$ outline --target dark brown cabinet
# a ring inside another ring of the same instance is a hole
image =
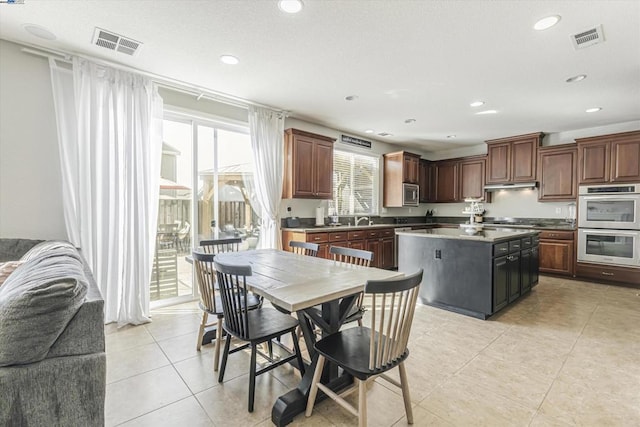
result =
[[[429,202],[457,202],[462,201],[466,198],[483,198],[488,201],[488,195],[484,190],[485,176],[486,156],[476,156],[472,157],[460,158],[432,162],[427,173],[431,183],[429,198]]]
[[[605,184],[611,182],[640,182],[640,130],[622,133],[577,139],[579,172],[578,177],[579,184]]]
[[[387,269],[393,267],[394,259],[394,241],[395,237],[393,228],[386,229],[368,230],[366,232],[366,250],[373,252],[373,260],[371,264],[372,267]]]
[[[458,171],[459,161],[440,161],[433,164],[433,175],[434,179],[433,186],[433,202],[455,202],[459,200],[459,185],[458,183],[459,175]]]
[[[540,181],[538,201],[575,201],[577,196],[577,148],[575,144],[567,144],[555,146],[540,147],[538,151],[538,177]]]
[[[431,183],[430,174],[430,162],[421,158],[419,165],[419,202],[424,203],[431,201],[430,187]]]
[[[573,276],[575,275],[575,254],[574,231],[543,231],[540,233],[539,252],[539,272]]]
[[[409,153],[404,152],[403,155],[403,182],[417,184],[419,183],[419,167],[420,157],[416,155]]]
[[[614,282],[635,285],[640,285],[640,275],[638,272],[637,268],[629,267],[615,266],[599,264],[584,263],[578,262],[576,265],[576,276],[601,282]]]
[[[403,190],[402,183],[419,184],[420,170],[420,156],[415,154],[404,151],[390,153],[384,154],[384,162],[383,207],[403,207]]]
[[[486,158],[483,156],[480,158],[467,158],[459,162],[459,171],[460,175],[459,182],[459,198],[462,202],[466,198],[482,198],[487,199],[486,194],[484,190]]]
[[[290,240],[311,242],[319,244],[319,250],[317,256],[322,258],[331,259],[331,255],[329,251],[330,246],[338,246],[366,250],[373,252],[373,260],[370,266],[386,269],[394,268],[395,240],[394,228],[377,228],[373,229],[361,229],[357,230],[328,232],[324,231],[311,232],[288,230],[282,230],[283,249],[290,251],[289,242]]]
[[[333,145],[335,139],[295,129],[286,129],[285,134],[285,172],[283,188],[283,198],[331,199],[333,195],[332,187],[333,169]]]
[[[536,176],[537,150],[543,136],[542,132],[524,135],[487,141],[487,161],[486,184],[497,184],[519,182],[536,181]]]

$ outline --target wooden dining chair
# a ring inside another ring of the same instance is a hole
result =
[[[205,329],[206,328],[216,325],[216,334],[214,354],[214,371],[218,371],[220,350],[220,344],[222,340],[222,329],[223,307],[219,293],[216,288],[216,276],[213,264],[214,254],[210,254],[194,251],[192,255],[195,268],[196,280],[199,290],[200,297],[199,306],[203,313],[202,320],[199,329],[197,340],[197,351],[200,351]],[[258,297],[251,294],[247,296],[247,303],[246,308],[253,309],[260,307],[262,302]],[[208,323],[208,315],[216,316],[217,320],[215,323]]]
[[[315,243],[295,241],[289,241],[289,246],[292,252],[298,254],[309,256],[313,256],[313,257],[317,256],[319,249],[319,245]]]
[[[240,250],[240,246],[242,243],[242,238],[224,238],[222,239],[216,239],[204,240],[200,241],[200,246],[203,252],[211,254],[215,254],[229,252],[236,252]]]
[[[350,264],[367,267],[369,267],[373,259],[373,252],[364,250],[335,246],[331,246],[329,251],[334,261],[341,263]],[[365,310],[364,305],[364,294],[360,293],[353,307],[346,317],[345,322],[346,323],[357,321],[359,326],[362,326],[362,319]]]
[[[350,412],[358,417],[359,426],[367,426],[366,385],[367,381],[379,376],[401,389],[408,423],[413,425],[413,417],[409,390],[404,362],[409,355],[408,342],[420,285],[423,274],[422,269],[412,275],[396,279],[386,280],[367,281],[364,292],[372,297],[373,306],[372,313],[368,327],[356,327],[340,331],[324,338],[317,342],[314,347],[319,356],[313,377],[305,415],[311,416],[318,390],[319,389]],[[354,386],[339,394],[334,392],[320,382],[326,360],[336,364],[354,377]],[[358,408],[345,401],[344,396],[358,389]],[[397,366],[399,370],[400,382],[390,377],[384,373]]]
[[[220,289],[224,315],[223,327],[227,334],[218,380],[221,383],[224,379],[224,375],[229,354],[247,347],[251,346],[251,354],[248,405],[248,411],[253,413],[255,390],[255,380],[256,376],[267,372],[283,364],[296,359],[302,375],[304,375],[304,366],[295,330],[298,325],[298,320],[289,315],[281,313],[273,309],[264,307],[254,310],[246,310],[249,304],[246,277],[253,275],[250,265],[229,265],[214,260],[214,264]],[[270,356],[262,354],[271,364],[256,371],[257,347],[260,343],[268,342],[287,333],[291,334],[294,345],[294,354],[276,361]],[[247,345],[230,350],[231,336],[248,343]]]

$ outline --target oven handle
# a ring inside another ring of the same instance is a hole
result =
[[[636,237],[640,237],[640,231],[628,230],[624,230],[610,229],[606,230],[596,229],[580,229],[579,231],[583,233],[595,234],[599,234],[612,235],[610,234],[619,235],[627,235]]]
[[[587,200],[585,201],[596,200],[601,200],[615,202],[621,201],[636,200],[638,199],[638,194],[628,194],[626,195],[585,195],[579,196],[581,200]]]

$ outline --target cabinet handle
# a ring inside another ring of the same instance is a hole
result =
[[[606,272],[601,272],[602,275],[607,276],[614,276],[614,273]]]
[[[500,251],[505,252],[509,249],[506,248],[500,248]]]

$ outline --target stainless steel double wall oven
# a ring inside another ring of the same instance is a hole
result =
[[[640,268],[640,183],[636,184],[580,186],[579,191],[578,220],[578,262],[586,262],[636,267]]]

